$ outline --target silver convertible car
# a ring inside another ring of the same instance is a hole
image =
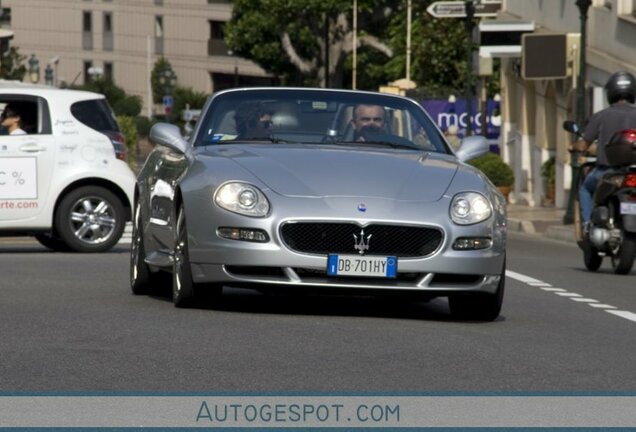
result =
[[[481,172],[464,162],[489,152],[486,138],[475,136],[464,139],[458,151],[454,152],[423,108],[413,100],[395,95],[357,91],[293,88],[256,88],[228,90],[214,94],[208,101],[189,140],[183,139],[177,126],[161,123],[153,126],[149,138],[156,144],[139,175],[136,190],[130,278],[133,294],[149,293],[162,278],[171,277],[174,304],[179,307],[191,306],[197,299],[214,300],[227,285],[264,291],[273,288],[334,292],[415,294],[422,300],[448,296],[451,315],[460,319],[493,320],[499,315],[504,294],[506,226],[505,199]]]

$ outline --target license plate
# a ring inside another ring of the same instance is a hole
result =
[[[330,254],[328,257],[328,265],[327,272],[329,276],[367,276],[374,277],[395,278],[397,270],[397,258],[394,256],[384,257],[378,256],[344,255]]]
[[[636,203],[627,203],[624,202],[620,203],[620,213],[623,214],[632,215],[636,214]]]

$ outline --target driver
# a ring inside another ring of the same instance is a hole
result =
[[[354,131],[354,141],[371,141],[374,135],[385,134],[385,111],[383,107],[379,105],[374,105],[360,104],[355,106],[353,113],[353,117],[351,121]]]

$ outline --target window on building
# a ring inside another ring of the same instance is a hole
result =
[[[11,8],[0,8],[0,27],[5,28],[10,28],[11,26]]]
[[[164,35],[164,29],[163,16],[155,16],[155,53],[159,55],[163,55],[164,49],[163,45]]]
[[[104,62],[104,79],[112,82],[114,81],[113,68],[113,63],[111,62]]]
[[[82,43],[83,49],[88,50],[93,50],[92,30],[93,26],[92,21],[92,12],[88,11],[84,11],[82,15]]]
[[[84,32],[92,32],[92,12],[90,11],[84,11],[83,14],[83,21],[82,27]]]
[[[219,21],[209,20],[209,30],[208,51],[208,55],[212,56],[213,55],[224,56],[228,55],[228,48],[225,42],[224,37],[224,30],[225,22]]]
[[[224,30],[225,22],[219,21],[210,20],[209,22],[210,34],[210,39],[224,39]]]
[[[104,12],[103,17],[103,49],[106,51],[113,51],[113,17],[111,12]]]
[[[163,4],[163,0],[154,0],[154,4],[160,6],[164,5]]]

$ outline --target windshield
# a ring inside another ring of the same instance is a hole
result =
[[[391,148],[450,153],[447,144],[421,106],[409,99],[380,94],[332,90],[274,89],[256,89],[225,92],[215,96],[201,120],[195,140],[195,146],[246,143],[289,143],[311,145],[334,145],[387,147]]]

